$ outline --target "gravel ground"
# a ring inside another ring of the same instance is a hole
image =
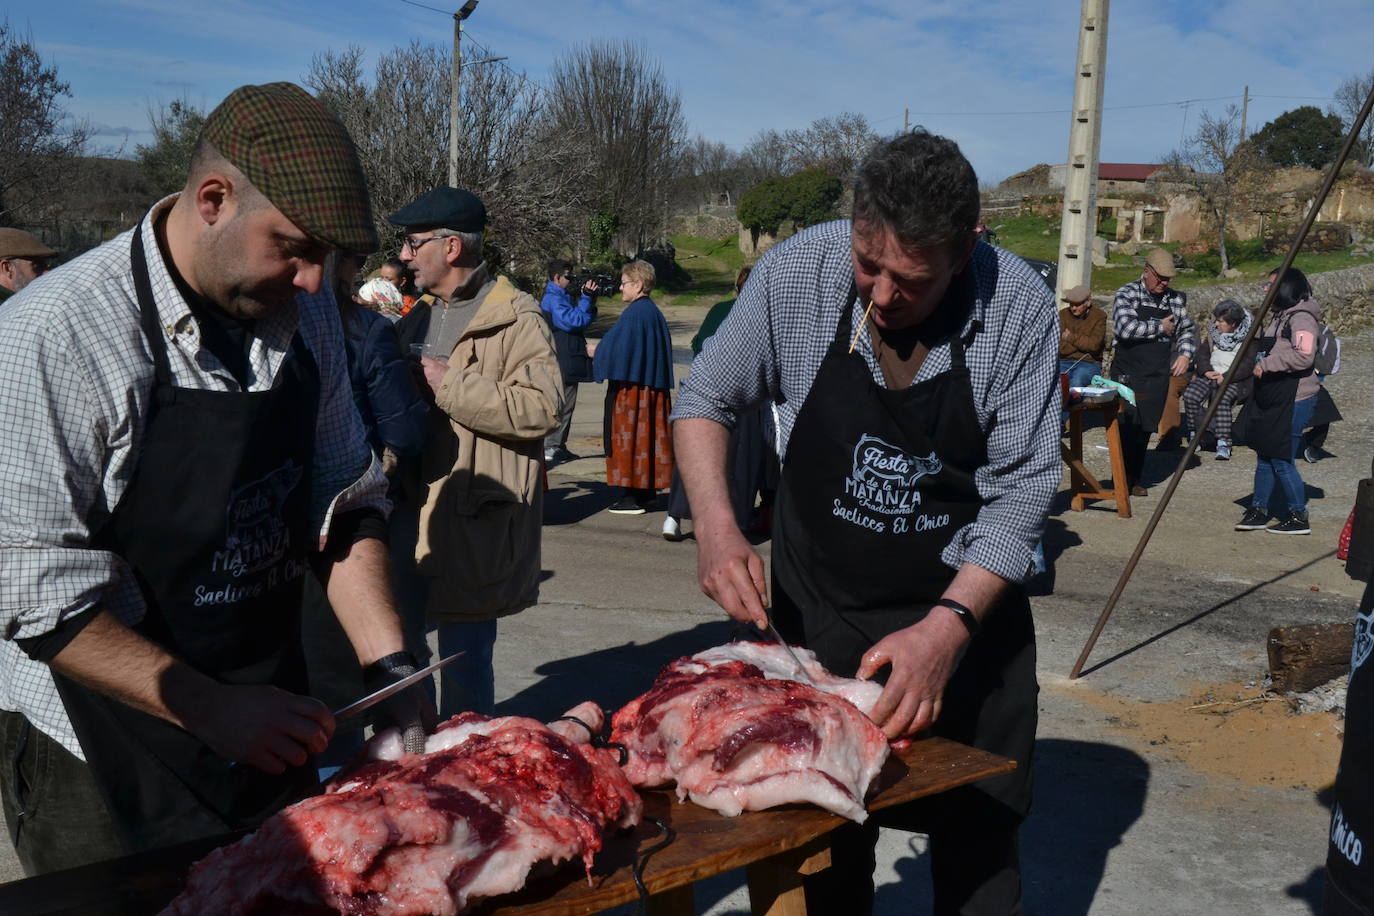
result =
[[[1209,453],[1186,473],[1081,680],[1065,677],[1164,491],[1133,501],[1134,517],[1125,521],[1103,506],[1075,514],[1061,495],[1045,537],[1054,572],[1034,599],[1042,690],[1040,738],[1035,765],[1036,808],[1023,833],[1027,910],[1048,916],[1164,914],[1312,914],[1319,899],[1328,814],[1320,787],[1252,783],[1181,756],[1123,725],[1118,710],[1226,691],[1266,676],[1265,636],[1272,625],[1351,621],[1359,590],[1334,558],[1337,535],[1353,502],[1356,481],[1368,474],[1374,442],[1367,405],[1374,399],[1374,331],[1346,340],[1345,366],[1328,384],[1347,419],[1334,426],[1327,446],[1333,457],[1299,468],[1311,492],[1312,537],[1237,534],[1230,529],[1251,489],[1254,457],[1242,449],[1232,462],[1215,462]],[[584,458],[553,469],[544,540],[545,581],[540,606],[504,621],[497,647],[498,697],[503,711],[552,716],[586,696],[612,707],[643,689],[663,661],[727,639],[730,628],[696,586],[693,543],[667,544],[658,535],[662,512],[639,517],[610,516],[599,445],[603,388],[584,385],[569,445]],[[878,913],[928,912],[926,860],[922,839],[889,831],[880,846]],[[697,911],[715,916],[749,912],[742,874],[733,871],[698,886]],[[700,311],[669,314],[682,365]],[[1147,471],[1162,481],[1181,454],[1151,454]],[[20,877],[8,844],[0,837],[0,881]],[[1089,447],[1089,462],[1106,468],[1105,453]],[[1288,741],[1289,730],[1274,730],[1272,741]],[[1088,433],[1089,446],[1101,444],[1100,432]]]

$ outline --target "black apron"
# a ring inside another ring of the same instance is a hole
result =
[[[1139,427],[1148,433],[1154,433],[1158,427],[1167,401],[1171,373],[1172,341],[1167,338],[1148,340],[1117,340],[1111,371],[1111,378],[1131,388],[1135,392],[1136,404],[1127,410],[1128,415],[1133,414]],[[1136,310],[1139,320],[1164,320],[1173,314],[1167,306],[1143,305]]]
[[[776,504],[772,569],[773,615],[784,637],[813,649],[829,671],[853,677],[865,652],[884,636],[922,620],[956,575],[939,557],[957,531],[975,520],[983,504],[973,472],[987,462],[986,437],[977,419],[963,339],[951,338],[949,370],[899,391],[875,383],[862,354],[847,352],[852,326],[852,290],[829,348],[794,425],[783,466]],[[946,689],[944,711],[933,732],[1019,759],[1019,771],[978,785],[1023,817],[1030,803],[1029,760],[1036,719],[1033,627],[1025,592],[1014,586],[986,617],[982,632],[972,641]]]
[[[259,392],[229,392],[175,388],[145,262],[141,224],[134,234],[132,264],[143,327],[155,364],[155,384],[133,477],[113,514],[95,533],[92,545],[120,555],[134,571],[148,609],[136,631],[206,674],[226,684],[270,684],[301,694],[307,689],[300,643],[301,581],[316,537],[309,519],[310,474],[319,390],[319,369],[297,333],[274,388]],[[313,787],[313,770],[302,766],[277,777],[224,760],[186,731],[53,674],[91,771],[106,798],[115,826],[131,852],[252,826]]]
[[[1374,911],[1374,781],[1369,778],[1374,762],[1374,663],[1369,662],[1374,649],[1374,584],[1366,588],[1357,613],[1345,714],[1345,732],[1334,789],[1334,802],[1328,839],[1327,874],[1323,912],[1327,916],[1338,914],[1368,914]]]
[[[1253,449],[1259,456],[1273,459],[1290,460],[1294,458],[1292,431],[1294,406],[1299,380],[1305,373],[1267,372],[1255,380],[1251,395],[1237,418],[1235,437],[1237,442]],[[1277,335],[1255,337],[1253,344],[1259,361],[1275,347]],[[1291,325],[1284,323],[1280,332],[1285,339],[1291,339]]]

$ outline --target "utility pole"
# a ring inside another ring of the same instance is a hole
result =
[[[456,188],[458,181],[458,136],[461,106],[460,97],[462,63],[461,50],[462,22],[476,9],[479,0],[469,0],[453,15],[454,23],[453,51],[451,65],[451,89],[448,184]]]
[[[905,134],[909,132],[909,107],[904,107],[904,122],[903,133]]]
[[[1244,88],[1239,137],[1239,142],[1243,143],[1246,137],[1246,131],[1249,99],[1248,90],[1248,84]]]
[[[1069,137],[1067,173],[1065,181],[1056,297],[1076,285],[1090,285],[1094,240],[1096,233],[1096,197],[1107,42],[1107,26],[1110,0],[1082,0],[1079,37],[1074,77],[1074,94]]]

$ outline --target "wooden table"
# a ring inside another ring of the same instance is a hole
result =
[[[806,912],[800,878],[827,866],[829,853],[827,834],[847,821],[816,807],[797,805],[726,818],[691,803],[679,804],[672,791],[644,791],[645,817],[661,818],[676,830],[675,841],[651,857],[642,877],[651,895],[649,911],[656,916],[692,916],[694,882],[746,866],[752,909],[755,916],[801,916]],[[0,885],[0,913],[11,916],[136,916],[155,913],[179,892],[188,865],[228,839],[220,837]],[[638,899],[632,867],[640,852],[660,841],[659,829],[647,822],[629,833],[609,839],[595,862],[590,886],[578,861],[531,882],[519,892],[492,899],[470,911],[481,916],[570,916],[595,913]],[[927,738],[893,755],[880,775],[878,791],[867,802],[871,812],[1015,769],[1013,761],[940,738]]]
[[[1067,441],[1060,440],[1061,455],[1070,472],[1071,508],[1076,511],[1084,511],[1086,500],[1115,500],[1118,515],[1124,518],[1131,518],[1130,491],[1124,463],[1119,420],[1125,409],[1125,400],[1116,398],[1101,404],[1081,403],[1067,406],[1069,429]],[[1111,466],[1113,487],[1106,490],[1083,462],[1083,417],[1088,411],[1101,414],[1104,425]]]

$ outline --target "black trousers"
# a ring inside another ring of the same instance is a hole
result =
[[[1038,714],[1038,686],[1035,676],[1035,649],[1031,616],[1028,609],[1021,615],[995,617],[970,647],[946,689],[941,718],[931,730],[934,734],[1011,758],[1018,764],[1013,772],[873,814],[864,825],[849,824],[831,833],[832,867],[804,880],[809,913],[857,916],[872,913],[874,891],[875,846],[880,825],[929,835],[935,916],[1019,916],[1023,913],[1018,842],[1019,829],[1031,805],[1031,767]]]
[[[33,876],[125,855],[116,835],[105,804],[86,764],[34,726],[20,713],[0,711],[0,797],[8,832],[26,876]]]

